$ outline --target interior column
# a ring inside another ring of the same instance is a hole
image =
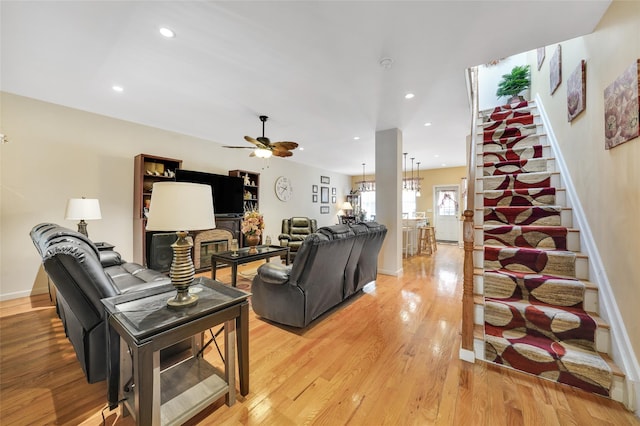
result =
[[[386,226],[388,231],[379,256],[378,267],[379,273],[396,276],[402,274],[402,153],[403,149],[402,132],[396,128],[376,132],[375,141],[376,146],[375,159],[376,203],[376,221]]]

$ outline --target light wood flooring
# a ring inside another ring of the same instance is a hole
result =
[[[639,421],[619,403],[534,377],[482,363],[470,364],[459,360],[462,274],[462,252],[457,246],[440,244],[434,256],[414,256],[404,261],[404,277],[381,276],[361,294],[332,311],[303,331],[277,326],[250,315],[250,393],[230,408],[217,401],[189,424],[262,425],[562,425],[640,425]],[[106,391],[105,382],[88,385],[47,295],[0,302],[0,425],[101,425]],[[104,411],[106,425],[132,425],[131,417],[122,418],[117,410]],[[204,355],[212,363],[221,364],[213,344]],[[239,287],[249,289],[250,281],[239,276]],[[246,265],[241,271],[247,277],[257,265]],[[219,271],[219,280],[229,282],[227,269]]]

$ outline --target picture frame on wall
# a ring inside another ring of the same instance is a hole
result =
[[[334,187],[331,188],[331,193],[332,195],[336,195],[336,188]]]
[[[336,196],[332,196],[331,198],[331,202],[332,204],[336,204],[337,201]]]
[[[610,149],[640,136],[640,126],[638,120],[640,113],[640,59],[637,59],[628,67],[624,70],[622,74],[611,83],[604,91],[605,149]]]
[[[330,177],[326,176],[321,176],[320,179],[321,184],[330,184]]]
[[[568,121],[570,122],[574,120],[579,114],[585,110],[586,106],[586,60],[581,60],[579,65],[576,68],[569,76],[567,80],[567,101]]]
[[[554,53],[551,58],[549,66],[550,72],[550,94],[553,95],[559,86],[562,80],[562,74],[561,45],[558,45]]]
[[[321,189],[321,194],[320,199],[321,203],[326,204],[330,203],[329,202],[329,187],[323,186],[319,189]]]
[[[329,206],[320,206],[320,213],[323,214],[329,214],[330,210]]]
[[[543,64],[545,57],[545,47],[539,47],[541,48],[537,48],[537,69],[540,70]]]
[[[317,203],[318,201],[318,195],[316,194],[312,194],[312,201],[313,203]]]
[[[317,194],[318,192],[318,185],[314,185],[316,184],[312,185],[312,193]]]

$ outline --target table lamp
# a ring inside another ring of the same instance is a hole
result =
[[[67,220],[81,220],[78,224],[78,232],[84,234],[88,239],[87,224],[84,220],[94,220],[101,219],[101,213],[98,199],[88,199],[84,197],[80,198],[75,198],[69,199],[66,207],[65,218]]]
[[[198,299],[195,294],[190,294],[188,290],[194,279],[195,269],[191,255],[192,241],[186,238],[189,231],[215,229],[215,222],[211,187],[207,185],[183,182],[156,182],[153,186],[146,231],[175,231],[179,239],[171,246],[173,250],[173,259],[170,270],[171,281],[177,292],[176,296],[167,302],[168,308],[179,309],[195,305]]]
[[[347,216],[352,216],[353,207],[349,201],[346,201],[342,204],[341,209],[342,210],[343,210]]]

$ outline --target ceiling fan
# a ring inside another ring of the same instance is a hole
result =
[[[244,136],[245,140],[256,146],[254,147],[224,146],[226,148],[251,149],[255,150],[249,156],[256,156],[266,158],[272,155],[280,157],[289,157],[293,155],[291,151],[297,147],[299,143],[287,141],[276,142],[272,143],[264,134],[265,123],[268,119],[268,116],[261,115],[259,118],[262,123],[262,136],[255,139],[249,136]]]

